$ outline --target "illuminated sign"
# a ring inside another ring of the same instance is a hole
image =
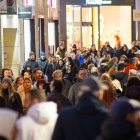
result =
[[[86,0],[86,4],[93,5],[105,5],[112,4],[112,0]]]

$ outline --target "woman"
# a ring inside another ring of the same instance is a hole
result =
[[[18,87],[23,86],[23,81],[24,81],[23,77],[19,76],[20,77],[17,77],[13,85],[15,90],[16,92],[18,88]]]
[[[116,101],[115,97],[114,96],[115,91],[113,85],[108,81],[104,81],[106,80],[102,81],[102,83],[108,88],[102,92],[104,93],[102,94],[100,94],[100,100],[102,100],[104,104],[104,105],[106,108],[110,108],[110,107],[112,103],[112,102]]]
[[[25,114],[30,105],[30,91],[32,87],[32,80],[29,78],[27,77],[24,79],[23,86],[21,86],[18,88],[18,92],[22,101],[22,104],[23,108]]]
[[[57,105],[58,111],[60,111],[62,109],[71,105],[70,101],[63,95],[62,96],[62,92],[63,86],[61,81],[55,80],[56,81],[52,81],[50,85],[50,89],[51,93],[50,98],[49,96],[48,101],[52,101],[56,103]]]
[[[12,82],[10,78],[4,78],[2,82],[1,90],[0,91],[0,95],[4,98],[6,102],[6,106],[10,105],[7,103],[9,103],[9,99],[13,96],[14,91],[12,86]]]
[[[67,58],[66,63],[64,67],[63,72],[64,78],[65,78],[71,82],[72,84],[74,79],[75,78],[78,71],[78,69],[72,59],[73,58],[68,57],[68,60]]]
[[[56,66],[56,70],[60,69],[61,71],[64,66],[65,62],[64,63],[63,59],[61,59],[59,60],[58,61]]]

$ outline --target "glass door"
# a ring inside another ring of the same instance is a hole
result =
[[[81,8],[80,6],[72,5],[67,5],[66,10],[66,16],[67,32],[67,50],[71,50],[71,49],[74,43],[75,44],[76,44],[79,49],[81,46]]]
[[[92,26],[93,28],[92,19],[92,8],[86,7],[82,7],[82,46],[86,48],[90,48],[93,42],[93,35]]]

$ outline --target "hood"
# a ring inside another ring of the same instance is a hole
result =
[[[37,104],[31,107],[28,112],[27,115],[28,116],[32,118],[36,123],[42,124],[46,124],[50,122],[55,116],[56,119],[57,113],[57,105],[55,103],[51,102],[43,102],[38,104]]]
[[[134,124],[130,122],[122,120],[118,120],[112,121],[114,120],[109,120],[107,121],[102,125],[101,132],[103,139],[108,140],[125,140],[130,138],[136,135],[136,132],[134,128]]]
[[[0,136],[2,136],[8,139],[12,139],[11,132],[15,126],[16,121],[18,117],[18,114],[15,112],[11,110],[7,109],[0,109],[0,127],[1,125],[0,130]]]
[[[105,110],[103,106],[102,102],[101,102],[96,98],[98,97],[96,97],[90,93],[84,93],[86,94],[82,96],[79,101],[77,105],[76,106],[76,111],[82,114],[92,114],[100,110]]]

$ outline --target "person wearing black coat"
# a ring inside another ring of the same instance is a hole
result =
[[[60,112],[52,138],[52,140],[94,140],[100,133],[100,128],[103,122],[108,118],[108,114],[106,110],[103,107],[103,105],[94,94],[96,92],[97,94],[100,89],[99,84],[95,81],[91,79],[87,79],[83,84],[81,87],[81,96],[79,101],[77,105],[73,106],[72,108],[66,109],[61,112]],[[85,85],[87,87],[84,89]],[[88,87],[88,91],[87,89]]]
[[[67,97],[66,97],[62,94],[63,84],[62,86],[62,81],[56,80],[55,80],[51,82],[50,87],[51,94],[48,98],[48,101],[52,101],[56,103],[57,105],[58,112],[63,109],[67,107],[71,106],[71,104]]]
[[[136,113],[137,111],[137,114],[140,109],[139,107],[134,107],[128,100],[122,99],[118,101],[113,103],[110,110],[109,119],[104,122],[101,128],[101,136],[96,139],[97,140],[140,140],[140,138],[137,134],[136,127],[135,125],[137,117],[136,118]]]

